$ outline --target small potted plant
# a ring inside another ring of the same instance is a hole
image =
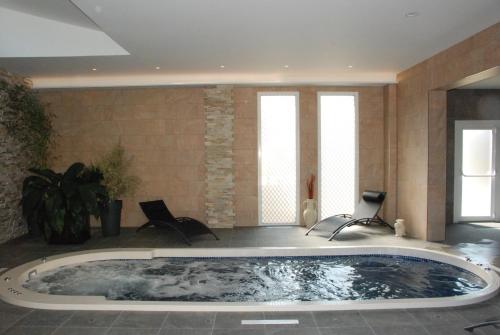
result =
[[[81,244],[90,238],[90,216],[99,217],[98,201],[107,199],[106,190],[101,183],[102,175],[96,170],[87,168],[81,163],[74,163],[63,173],[57,173],[49,169],[29,169],[34,175],[28,177],[24,180],[21,201],[24,216],[30,225],[37,225],[49,244]]]
[[[139,183],[139,178],[129,174],[131,159],[125,158],[125,151],[122,145],[118,143],[96,163],[96,167],[103,175],[103,184],[107,190],[108,198],[106,202],[101,202],[100,207],[100,217],[103,236],[116,236],[120,234],[121,213],[122,205],[122,197],[133,195]]]
[[[306,184],[308,192],[308,199],[304,201],[303,205],[305,209],[303,213],[304,220],[305,226],[309,227],[316,223],[317,219],[316,201],[314,199],[314,191],[315,175],[311,174],[307,180]]]

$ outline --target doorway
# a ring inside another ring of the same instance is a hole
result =
[[[466,121],[455,121],[455,151],[454,174],[454,222],[489,221],[496,221],[500,219],[500,178],[496,177],[497,168],[500,164],[500,120],[488,120],[474,121],[468,120]]]

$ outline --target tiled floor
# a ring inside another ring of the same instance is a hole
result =
[[[471,334],[463,331],[463,327],[471,323],[493,318],[500,318],[500,296],[485,303],[461,308],[410,310],[330,312],[270,313],[185,313],[56,311],[31,310],[0,303],[0,334],[86,334],[121,334],[210,335],[234,334],[245,335],[263,334],[268,335],[288,334],[292,335],[375,334],[408,334]],[[389,229],[382,227],[352,227],[340,234],[335,242],[327,242],[325,232],[315,232],[306,238],[302,227],[248,228],[215,231],[222,239],[216,242],[209,235],[196,238],[192,247],[240,247],[285,246],[380,245],[395,245],[412,246],[456,253],[464,253],[480,261],[497,261],[500,254],[500,230],[494,225],[455,225],[449,229],[446,243],[432,243],[394,237]],[[85,249],[128,247],[188,247],[169,234],[152,229],[136,234],[132,229],[124,229],[120,237],[112,238],[99,238],[99,231],[94,232],[94,238],[82,246],[49,246],[39,239],[26,237],[0,245],[0,267],[12,267],[34,259],[60,253]],[[299,319],[299,325],[287,326],[241,326],[242,319]],[[474,331],[474,334],[500,334],[500,329],[489,327]]]

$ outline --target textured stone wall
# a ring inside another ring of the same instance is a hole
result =
[[[384,212],[384,219],[391,224],[393,224],[397,217],[397,85],[391,84],[384,87],[384,156],[385,160],[384,164],[385,168],[384,177],[384,189],[387,193],[383,208]]]
[[[398,115],[397,119],[398,139],[398,216],[406,219],[409,236],[435,241],[444,239],[446,202],[439,200],[445,198],[446,190],[446,169],[443,165],[446,155],[446,112],[446,94],[439,92],[431,93],[435,90],[443,90],[464,78],[492,68],[500,64],[500,22],[481,32],[398,74]]]
[[[49,110],[56,115],[54,126],[57,132],[54,160],[50,164],[57,171],[61,171],[77,160],[89,164],[119,141],[132,159],[132,172],[140,177],[141,183],[135,195],[123,199],[122,226],[136,227],[147,221],[137,202],[159,199],[163,199],[175,216],[190,216],[206,223],[205,204],[205,177],[204,140],[205,128],[203,102],[203,88],[199,87],[159,87],[153,88],[66,89],[44,90],[40,92],[41,99],[50,104]]]
[[[213,227],[226,228],[232,228],[236,223],[235,215],[234,202],[235,188],[233,170],[233,124],[234,118],[233,95],[233,91],[231,86],[218,86],[215,88],[210,88],[204,89],[205,133],[206,190],[206,212],[208,224]]]
[[[19,236],[27,232],[27,227],[22,217],[22,213],[19,204],[21,198],[22,182],[27,175],[28,161],[22,150],[21,144],[12,137],[8,135],[6,128],[0,124],[0,243],[4,242]],[[16,83],[30,85],[24,79],[0,70],[0,79],[8,82],[12,84]],[[7,98],[5,92],[0,91],[0,118],[4,118],[4,114],[7,110]]]
[[[76,89],[44,90],[40,92],[41,99],[50,104],[49,109],[55,115],[54,126],[58,133],[52,166],[56,170],[61,171],[75,161],[90,163],[119,140],[133,159],[132,169],[141,179],[141,185],[135,196],[124,199],[122,226],[136,227],[146,221],[138,205],[139,201],[164,199],[175,216],[190,216],[215,226],[254,226],[258,224],[258,209],[257,192],[258,188],[257,121],[257,93],[273,91],[298,91],[300,95],[300,153],[301,175],[300,190],[301,200],[306,198],[305,180],[309,173],[317,173],[317,91],[346,91],[359,93],[359,131],[360,135],[359,174],[359,189],[384,189],[384,102],[383,87],[327,87],[309,86],[287,87],[221,87]],[[215,172],[207,170],[208,153],[210,149],[205,142],[205,136],[212,134],[221,142],[213,148],[215,157],[220,149],[225,150],[224,155],[231,153],[233,160],[215,161]],[[218,207],[217,219],[208,219],[207,193],[212,193],[216,201],[222,200],[217,194],[234,195],[225,199],[226,203]],[[208,106],[221,113],[221,118],[207,119]],[[233,128],[225,128],[219,124],[224,119]],[[214,191],[207,192],[214,185]],[[214,179],[209,183],[209,175]]]
[[[257,98],[258,92],[299,92],[300,162],[300,199],[305,200],[307,196],[306,180],[311,173],[317,174],[318,135],[317,130],[318,123],[317,116],[317,92],[358,92],[359,120],[359,195],[364,190],[384,190],[384,88],[380,86],[361,87],[357,86],[276,86],[264,86],[262,87],[237,87],[233,88],[235,113],[234,130],[234,150],[235,200],[237,226],[254,226],[258,224],[258,163]],[[317,186],[314,193],[317,197]]]

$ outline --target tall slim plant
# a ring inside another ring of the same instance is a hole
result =
[[[131,163],[131,159],[126,157],[124,147],[118,143],[96,163],[96,167],[103,175],[103,183],[109,196],[109,200],[100,204],[100,214],[102,232],[103,236],[116,236],[120,234],[121,216],[122,202],[121,197],[133,195],[139,183],[139,177],[131,175],[129,171]]]
[[[122,197],[129,196],[134,194],[141,180],[137,176],[131,175],[129,171],[132,159],[126,157],[125,150],[119,142],[108,153],[101,157],[95,165],[100,170],[103,175],[103,184],[106,188],[110,200],[116,200]]]

